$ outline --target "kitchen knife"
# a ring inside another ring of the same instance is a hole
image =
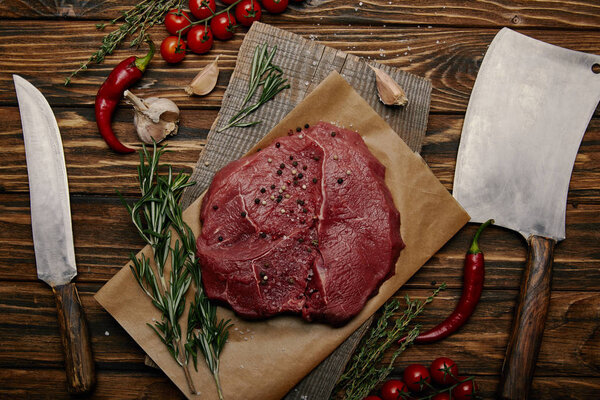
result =
[[[32,230],[38,277],[52,287],[56,302],[62,342],[64,349],[68,388],[71,393],[85,393],[91,390],[95,382],[94,366],[87,324],[76,287],[71,281],[77,274],[75,261],[67,177],[60,132],[52,110],[41,92],[25,79],[17,75],[13,75],[23,130],[29,183]]]
[[[454,183],[453,195],[472,217],[471,222],[482,222],[493,217],[496,224],[518,232],[527,240],[528,254],[517,308],[503,366],[499,396],[508,399],[522,399],[527,397],[541,342],[550,296],[551,269],[555,244],[565,238],[565,218],[568,187],[575,158],[583,136],[600,98],[600,56],[569,50],[545,43],[505,28],[496,35],[484,58],[469,101],[459,147]]]

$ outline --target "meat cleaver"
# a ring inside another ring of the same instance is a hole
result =
[[[38,278],[51,286],[55,297],[62,341],[65,357],[66,372],[69,392],[76,394],[86,393],[92,390],[95,380],[94,368],[87,324],[76,287],[71,281],[77,274],[74,250],[67,175],[60,132],[52,110],[41,92],[25,79],[17,75],[13,75],[18,101],[24,139],[29,183],[32,230]]]
[[[527,398],[543,333],[550,297],[551,271],[555,244],[565,238],[565,218],[568,187],[575,158],[583,136],[600,98],[600,56],[569,50],[545,43],[504,28],[495,37],[484,58],[469,101],[459,147],[453,190],[453,195],[472,217],[471,222],[483,222],[491,218],[500,226],[519,232],[527,241],[528,253],[516,312],[502,370],[499,397],[506,399],[523,399]]]

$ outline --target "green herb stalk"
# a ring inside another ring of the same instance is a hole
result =
[[[381,315],[369,333],[362,341],[360,346],[351,359],[344,373],[337,382],[334,393],[344,392],[344,399],[351,400],[360,400],[367,396],[378,383],[383,381],[393,369],[396,358],[412,343],[419,333],[418,324],[409,330],[409,325],[424,309],[446,285],[442,284],[425,301],[413,300],[406,296],[406,309],[398,318],[392,321],[393,316],[400,306],[398,299],[393,299],[384,305]],[[406,339],[393,354],[389,362],[381,368],[377,368],[383,359],[384,354],[389,347],[406,335]]]
[[[243,108],[228,121],[228,124],[218,130],[219,133],[231,127],[249,127],[261,123],[262,121],[241,122],[242,120],[272,99],[281,91],[290,87],[287,83],[287,79],[283,77],[283,73],[280,67],[271,63],[278,47],[274,46],[269,52],[266,42],[261,46],[257,46],[254,52],[250,72],[248,93],[246,95],[242,104]],[[262,91],[256,103],[246,107],[244,107],[252,98],[262,85]]]
[[[151,247],[155,268],[151,263],[150,258],[144,255],[139,258],[132,254],[132,272],[141,288],[150,298],[153,304],[161,313],[161,320],[148,325],[155,331],[174,359],[183,369],[189,387],[192,393],[197,393],[190,374],[189,365],[190,356],[196,369],[199,348],[214,378],[220,400],[223,396],[219,380],[219,356],[227,340],[230,321],[217,320],[216,308],[205,296],[201,282],[201,270],[196,256],[195,236],[189,226],[183,221],[181,208],[178,203],[185,188],[192,185],[187,174],[180,173],[174,176],[171,166],[167,166],[168,172],[164,175],[159,175],[159,159],[165,151],[165,147],[158,148],[155,144],[151,155],[145,146],[140,153],[140,164],[138,168],[138,179],[142,197],[132,205],[125,203],[134,224],[140,235]],[[186,295],[190,287],[195,287],[195,294],[188,311],[187,326],[184,335],[179,322],[184,313],[186,304]]]

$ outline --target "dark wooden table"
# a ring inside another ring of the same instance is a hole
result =
[[[120,50],[73,81],[72,86],[63,86],[64,77],[97,48],[103,33],[96,31],[95,24],[109,20],[138,2],[134,0],[61,1],[35,0],[0,0],[0,277],[0,398],[67,398],[62,353],[53,297],[48,287],[36,278],[30,223],[27,176],[19,115],[11,75],[17,73],[32,81],[46,95],[55,112],[62,134],[70,184],[74,235],[78,267],[77,282],[90,325],[98,377],[94,398],[125,398],[164,399],[183,397],[161,372],[144,365],[144,353],[91,296],[142,246],[114,190],[129,196],[136,195],[136,155],[122,156],[110,152],[96,130],[93,107],[94,95],[111,68],[135,50]],[[460,132],[469,95],[486,48],[499,28],[505,25],[539,39],[572,49],[600,54],[600,6],[596,0],[558,2],[540,1],[485,1],[313,0],[291,7],[283,16],[263,15],[263,21],[348,52],[393,65],[432,80],[433,88],[429,125],[422,153],[437,177],[451,190]],[[600,399],[600,114],[596,112],[582,143],[573,171],[567,206],[567,239],[556,247],[551,306],[530,397],[538,399]],[[472,320],[455,336],[434,345],[412,347],[396,361],[396,376],[412,362],[427,363],[439,356],[450,356],[458,362],[462,374],[474,374],[486,398],[492,398],[497,385],[525,256],[525,243],[517,234],[494,226],[484,233],[481,245],[487,256],[485,292]],[[240,28],[231,42],[217,42],[210,56],[188,56],[182,64],[171,67],[156,56],[137,91],[144,94],[171,97],[183,109],[180,134],[168,142],[173,151],[164,160],[189,172],[200,154],[229,80],[245,30]],[[434,285],[445,282],[450,286],[427,310],[419,322],[430,327],[451,311],[460,294],[463,256],[476,226],[467,225],[398,292],[398,296],[426,297]],[[222,54],[218,88],[207,98],[188,98],[180,88],[216,54]],[[132,112],[124,106],[115,115],[116,134],[127,144],[138,143],[131,125]],[[166,33],[160,25],[150,31],[158,42]]]

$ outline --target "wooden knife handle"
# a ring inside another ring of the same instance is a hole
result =
[[[54,287],[52,288],[55,296],[63,347],[65,355],[65,360],[68,389],[70,393],[77,394],[87,393],[91,391],[95,383],[95,369],[92,354],[88,328],[86,320],[75,283],[67,283],[69,284]]]
[[[500,385],[500,395],[502,399],[527,399],[542,339],[550,298],[550,286],[555,240],[533,235],[528,240],[528,256],[521,283],[518,307],[513,321],[512,330],[503,364]]]

